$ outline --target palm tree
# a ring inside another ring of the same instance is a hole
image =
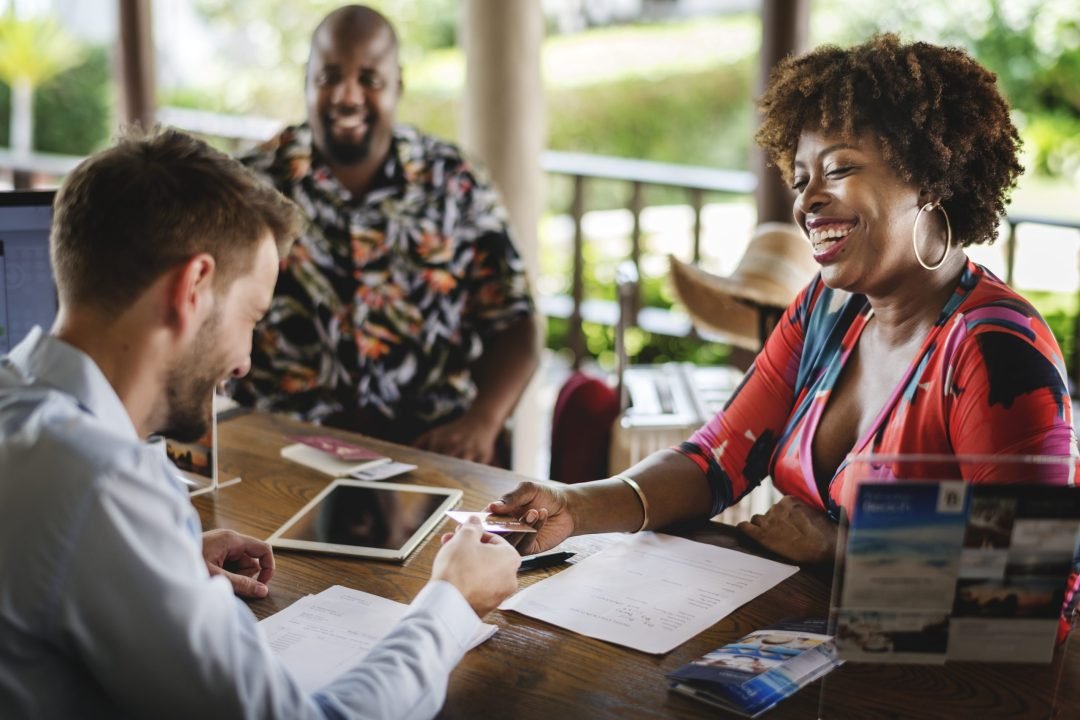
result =
[[[10,145],[15,156],[30,154],[33,144],[33,110],[32,101],[34,89],[82,61],[83,51],[75,39],[62,30],[53,20],[44,18],[19,20],[12,9],[0,17],[0,81],[11,87],[11,110]]]

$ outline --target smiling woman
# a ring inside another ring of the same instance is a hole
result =
[[[1061,352],[1044,321],[1026,300],[964,254],[963,247],[995,239],[998,216],[1020,171],[1017,134],[993,76],[962,51],[882,35],[849,49],[828,46],[780,63],[762,100],[763,124],[756,137],[797,193],[792,214],[811,242],[820,272],[787,310],[728,405],[681,446],[656,453],[624,473],[640,491],[618,477],[561,488],[525,483],[488,507],[491,511],[522,516],[540,531],[524,540],[523,552],[539,552],[574,534],[660,528],[682,520],[714,514],[737,502],[768,475],[787,497],[766,514],[740,526],[752,539],[796,562],[825,562],[834,559],[837,514],[855,475],[847,462],[852,453],[961,455],[1034,454],[1069,456],[1077,452]],[[997,462],[953,463],[946,475],[974,482],[1009,482]],[[1034,472],[1026,481],[1068,483],[1061,465]]]

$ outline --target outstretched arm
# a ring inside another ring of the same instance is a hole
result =
[[[605,532],[631,532],[640,529],[645,518],[645,508],[636,493],[628,483],[615,477],[570,486],[554,483],[525,482],[487,507],[488,511],[522,517],[539,531],[515,537],[519,551],[525,554],[541,552],[557,545],[569,536]],[[648,522],[645,529],[657,529],[688,519],[708,516],[711,506],[711,491],[703,473],[690,459],[672,450],[662,450],[652,454],[623,473],[637,483],[648,506]]]

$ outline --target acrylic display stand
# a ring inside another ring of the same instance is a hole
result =
[[[851,512],[841,511],[837,563],[830,606],[830,630],[836,637],[838,655],[846,664],[822,680],[819,718],[848,718],[856,707],[860,717],[949,718],[1067,718],[1080,707],[1080,645],[1072,635],[1057,643],[1066,588],[1077,575],[1080,491],[1075,485],[1077,458],[1040,456],[968,456],[866,455],[849,458],[843,505]]]

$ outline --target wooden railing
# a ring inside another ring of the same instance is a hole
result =
[[[572,181],[572,198],[568,212],[573,225],[573,250],[571,295],[540,297],[541,310],[549,317],[564,317],[569,319],[569,344],[576,368],[585,356],[583,323],[587,321],[612,326],[617,324],[620,312],[616,301],[589,300],[585,298],[584,220],[588,183],[597,180],[615,180],[627,183],[629,192],[626,206],[632,216],[630,260],[637,269],[640,265],[642,249],[641,215],[644,208],[644,191],[647,186],[669,187],[684,191],[693,213],[692,250],[693,259],[696,263],[701,256],[702,212],[706,193],[746,196],[754,191],[756,180],[752,173],[659,163],[646,161],[552,151],[546,151],[541,158],[541,168],[548,173],[568,176]],[[685,336],[692,332],[691,322],[685,314],[664,309],[642,307],[639,284],[635,283],[627,305],[633,309],[633,324],[653,333],[675,336]]]

